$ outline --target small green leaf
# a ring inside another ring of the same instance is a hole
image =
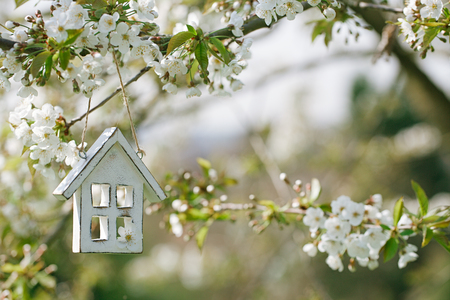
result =
[[[428,198],[425,193],[424,191],[419,184],[412,180],[411,182],[412,184],[413,190],[414,190],[419,203],[420,208],[420,212],[421,216],[425,216],[427,214],[428,210]]]
[[[173,36],[170,40],[167,48],[167,52],[165,53],[169,54],[186,42],[188,40],[195,36],[194,34],[188,31],[182,31]]]
[[[403,231],[399,234],[402,236],[408,236],[415,233],[414,232],[414,231],[410,229],[407,229]]]
[[[327,47],[329,43],[332,39],[332,30],[335,23],[334,21],[320,20],[321,21],[317,21],[312,33],[312,41],[314,41],[317,37],[318,36],[322,34],[324,35],[324,42]]]
[[[394,207],[393,216],[394,224],[396,227],[402,215],[403,211],[403,197],[401,197],[396,203]]]
[[[398,242],[396,239],[392,238],[390,238],[386,243],[384,247],[384,262],[386,262],[393,258],[397,252],[398,248]]]
[[[429,225],[429,227],[436,228],[445,228],[449,227],[450,223],[450,220],[448,220],[444,221],[435,223]]]
[[[38,163],[40,161],[36,160],[32,160],[32,159],[28,157],[28,159],[27,163],[30,173],[32,177],[32,179],[33,179],[36,172],[36,170],[33,166],[33,165]]]
[[[66,70],[68,66],[70,59],[70,51],[67,49],[60,51],[59,59],[60,63],[60,67],[64,70]]]
[[[312,203],[318,199],[320,195],[322,190],[321,187],[319,180],[315,178],[314,177],[311,181],[310,201],[310,203]]]
[[[35,275],[35,279],[44,287],[50,289],[54,289],[56,286],[56,279],[53,277],[49,275],[44,272],[40,272]]]
[[[204,212],[200,210],[195,208],[191,208],[186,211],[186,219],[187,221],[198,220],[205,220],[209,218],[210,216],[210,214],[206,212]]]
[[[15,0],[16,8],[16,9],[22,5],[28,2],[30,0]]]
[[[206,72],[207,70],[208,65],[208,61],[207,48],[204,42],[202,42],[196,47],[195,52],[195,57],[197,60],[202,71],[202,72]]]
[[[187,26],[189,32],[190,32],[196,36],[197,34],[197,33],[193,26],[187,24],[186,26]]]
[[[10,263],[5,263],[5,264],[1,266],[1,271],[5,273],[20,272],[24,271],[23,270],[23,268],[18,264],[19,265],[14,265]]]
[[[109,4],[104,0],[96,0],[92,1],[92,8],[96,10],[99,9],[106,7]]]
[[[384,224],[380,224],[380,227],[384,229],[385,230],[389,231],[392,229],[390,227]]]
[[[202,250],[204,242],[208,232],[209,228],[208,226],[204,226],[200,228],[196,235],[197,246],[198,246],[200,250]]]
[[[435,231],[434,234],[433,238],[446,250],[450,253],[450,247],[449,242],[446,236]]]
[[[433,237],[433,231],[429,228],[427,226],[423,226],[423,236],[422,245],[420,246],[424,247],[430,242]]]
[[[258,204],[265,206],[274,210],[275,210],[276,206],[274,202],[270,200],[261,200],[257,202],[260,203]]]
[[[425,48],[429,46],[432,41],[442,29],[439,25],[438,27],[423,27],[427,29],[425,29],[425,34],[423,37],[423,48]],[[428,25],[430,25],[429,23]]]
[[[44,66],[43,75],[45,80],[48,80],[50,78],[53,62],[53,58],[52,56],[48,56],[46,60]],[[56,53],[55,55],[57,55]]]
[[[232,186],[237,184],[239,182],[236,179],[228,177],[223,178],[223,181],[224,185],[228,186]]]
[[[51,52],[49,51],[44,51],[40,53],[34,58],[32,63],[30,67],[30,72],[34,79],[37,75],[47,59],[51,54]]]
[[[207,160],[199,157],[198,159],[197,157],[197,162],[202,168],[207,170],[211,169],[211,163]]]
[[[218,38],[214,37],[210,37],[209,39],[212,44],[217,48],[223,59],[226,64],[228,65],[230,61],[230,57],[229,53],[223,44]]]
[[[65,46],[68,46],[74,43],[76,40],[81,34],[84,30],[83,28],[81,29],[71,29],[67,30],[68,36],[67,40],[64,43]]]

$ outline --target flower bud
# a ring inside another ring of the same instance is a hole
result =
[[[329,7],[325,9],[323,13],[324,13],[324,16],[330,21],[332,20],[336,17],[336,13],[334,9]]]

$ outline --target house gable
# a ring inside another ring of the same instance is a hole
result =
[[[164,200],[166,196],[164,192],[140,158],[136,154],[118,128],[113,127],[105,130],[102,134],[90,148],[85,159],[81,161],[75,166],[58,186],[53,193],[55,197],[61,200],[68,200],[87,178],[112,147],[117,143],[122,147],[128,158],[140,173],[144,179],[144,191],[146,198],[150,201],[155,202],[159,200]],[[155,193],[157,197],[154,196]]]

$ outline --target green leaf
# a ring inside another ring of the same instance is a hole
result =
[[[17,8],[24,4],[28,2],[30,0],[15,0],[16,8]]]
[[[167,52],[165,53],[169,54],[186,42],[188,40],[195,36],[192,32],[186,31],[182,31],[173,36],[170,40],[168,45]]]
[[[94,0],[92,3],[92,8],[94,9],[98,9],[106,7],[109,4],[104,0]]]
[[[429,228],[427,226],[423,226],[423,236],[422,245],[420,246],[424,247],[430,242],[433,237],[433,231]]]
[[[218,38],[214,37],[210,37],[209,39],[212,44],[217,48],[223,59],[226,64],[228,65],[230,61],[230,57],[229,53],[223,44]]]
[[[408,236],[415,233],[414,232],[414,231],[410,229],[407,229],[403,231],[399,234],[402,236]]]
[[[317,37],[318,36],[323,34],[325,36],[324,39],[325,44],[327,47],[329,43],[332,39],[332,29],[335,23],[334,21],[320,20],[321,21],[317,21],[312,33],[312,41],[314,41]]]
[[[310,203],[312,203],[318,199],[320,195],[322,190],[321,187],[319,180],[315,178],[314,177],[311,181],[310,201]]]
[[[197,36],[197,33],[193,26],[187,24],[186,26],[187,26],[189,32],[190,32],[196,36]]]
[[[224,220],[229,220],[231,216],[232,215],[228,212],[223,212],[225,213],[220,213],[220,214],[218,213],[214,214],[214,219],[217,220],[223,221]]]
[[[32,177],[32,179],[33,179],[36,172],[36,170],[33,166],[33,165],[38,163],[40,161],[38,160],[32,160],[32,159],[28,157],[28,159],[27,163],[30,173]]]
[[[19,272],[20,274],[23,270],[23,268],[18,264],[19,265],[14,265],[10,263],[5,263],[5,264],[1,266],[1,271],[5,273]]]
[[[237,184],[239,182],[236,179],[228,177],[224,177],[226,178],[223,178],[223,184],[227,186],[232,186]]]
[[[206,46],[204,42],[202,42],[196,47],[195,52],[195,57],[197,60],[202,71],[205,72],[207,71],[208,63],[207,47]]]
[[[384,262],[386,262],[393,258],[397,252],[398,248],[398,242],[396,239],[392,238],[390,238],[386,243],[384,247]]]
[[[198,246],[200,250],[202,250],[204,242],[208,232],[209,228],[208,226],[204,226],[200,228],[196,235],[196,239],[197,245]]]
[[[450,220],[446,220],[446,221],[439,222],[428,225],[433,228],[445,228],[449,227],[450,223]]]
[[[68,46],[74,43],[76,40],[81,34],[84,30],[83,28],[81,29],[71,29],[67,30],[68,36],[67,40],[64,43],[65,46]]]
[[[44,79],[48,80],[50,78],[53,62],[53,58],[52,56],[48,56],[46,60],[44,66],[43,73]],[[57,55],[56,53],[55,55]]]
[[[384,224],[380,224],[380,227],[384,229],[385,230],[389,231],[392,229],[390,227]]]
[[[211,214],[207,212],[204,212],[200,210],[195,208],[191,208],[186,211],[186,219],[187,221],[198,220],[205,220],[209,218]]]
[[[397,225],[402,215],[403,211],[403,197],[401,197],[396,203],[394,207],[393,216],[394,226],[398,226]]]
[[[412,180],[411,182],[412,184],[413,190],[414,190],[419,203],[420,208],[420,212],[421,216],[425,216],[427,214],[428,210],[428,198],[425,193],[423,189],[421,188],[419,184]]]
[[[37,75],[47,59],[51,54],[51,52],[49,51],[43,51],[34,58],[32,63],[30,67],[30,72],[34,79]]]
[[[423,37],[423,48],[424,48],[428,47],[434,38],[435,38],[442,28],[439,26],[437,27],[424,27],[425,33],[425,34]]]
[[[59,59],[60,63],[60,67],[64,70],[66,70],[68,66],[70,59],[70,51],[67,49],[60,51]]]
[[[434,232],[434,234],[433,238],[446,250],[450,253],[450,247],[449,242],[446,236],[442,234],[437,234],[437,232]]]
[[[319,208],[323,210],[325,212],[327,212],[331,213],[332,211],[331,205],[329,204],[323,204],[319,205]]]
[[[207,170],[211,169],[211,163],[207,160],[199,157],[198,159],[197,157],[197,162],[202,168]]]

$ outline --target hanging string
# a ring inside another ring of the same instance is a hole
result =
[[[132,132],[135,142],[137,149],[137,153],[140,158],[142,158],[145,154],[145,153],[139,146],[139,145],[136,133],[130,110],[128,99],[125,92],[125,89],[119,68],[119,66],[115,53],[115,51],[112,51],[113,58],[115,63],[117,72],[119,77],[120,84],[125,105],[126,106],[130,122]]]
[[[85,137],[87,129],[88,123],[88,119],[91,103],[91,101],[92,97],[89,97],[87,110],[86,113],[85,125],[82,134],[82,138],[81,143],[78,147],[79,151],[79,155],[82,159],[86,159],[87,156],[86,153],[84,149],[85,145]]]

